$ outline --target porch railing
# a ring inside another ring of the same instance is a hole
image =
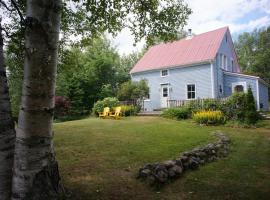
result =
[[[180,107],[185,106],[191,104],[195,106],[199,106],[203,108],[206,104],[208,105],[212,103],[214,104],[215,103],[224,103],[226,102],[228,98],[218,98],[216,99],[210,98],[206,99],[202,99],[186,100],[167,100],[167,107],[169,108]]]

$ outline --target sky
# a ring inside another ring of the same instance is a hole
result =
[[[237,36],[243,32],[247,32],[251,31],[256,28],[259,28],[270,25],[270,0],[185,0],[193,12],[190,16],[186,26],[183,28],[186,30],[191,28],[193,33],[198,34],[226,26],[229,26],[233,38],[237,38]],[[120,54],[128,54],[134,51],[140,50],[144,45],[145,41],[143,40],[133,47],[134,39],[128,29],[124,29],[114,38],[109,36],[114,44],[117,48]]]

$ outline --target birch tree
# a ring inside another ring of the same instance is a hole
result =
[[[11,108],[8,90],[7,78],[6,73],[6,69],[4,61],[4,55],[3,48],[4,44],[3,39],[1,21],[0,17],[0,200],[9,200],[11,196],[11,191],[12,169],[13,162],[14,144],[15,134],[14,125],[11,114]]]
[[[28,0],[25,23],[26,28],[25,35],[25,57],[24,76],[21,106],[16,137],[15,149],[14,168],[12,195],[12,199],[58,199],[63,192],[58,171],[58,165],[55,156],[52,139],[53,137],[52,123],[53,119],[54,99],[55,84],[57,61],[57,52],[60,24],[61,0]]]

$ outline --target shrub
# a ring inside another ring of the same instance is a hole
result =
[[[138,108],[136,106],[130,105],[121,105],[121,109],[123,116],[133,116],[137,114],[138,112]]]
[[[142,99],[143,97],[147,97],[147,96],[149,93],[149,88],[146,81],[144,80],[139,80],[141,81],[137,82],[128,81],[120,85],[119,89],[117,93],[117,97],[121,100],[131,100]]]
[[[222,112],[218,110],[217,111],[213,111],[207,110],[209,111],[200,111],[193,114],[193,118],[197,123],[209,125],[207,124],[221,124],[225,122],[224,114]]]
[[[236,120],[241,123],[251,124],[255,124],[258,120],[259,118],[258,114],[256,110],[255,100],[250,87],[249,88],[247,93],[239,92],[235,93],[230,97],[228,99],[224,106],[221,109],[224,113],[227,119],[234,120]]]
[[[175,119],[179,120],[180,119],[187,119],[190,115],[190,110],[188,108],[184,107],[180,107],[178,108],[170,108],[163,111],[162,116],[166,118]]]
[[[104,100],[97,101],[94,105],[92,110],[95,115],[98,115],[99,112],[102,112],[105,107],[110,107],[110,109],[119,105],[119,100],[117,98],[113,97],[108,97],[106,98],[102,99]]]
[[[220,100],[212,99],[203,99],[203,103],[198,100],[191,100],[187,103],[186,107],[192,112],[197,112],[203,110],[220,110],[223,105],[223,102],[218,101]]]
[[[71,107],[71,102],[66,98],[62,96],[56,96],[55,99],[55,118],[59,118],[67,116],[69,114]]]
[[[258,113],[257,113],[256,109],[255,100],[251,89],[249,86],[248,93],[246,95],[246,107],[245,111],[246,109],[245,116],[245,123],[250,124],[254,124],[258,121],[259,117]]]

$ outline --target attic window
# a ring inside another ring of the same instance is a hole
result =
[[[227,33],[226,35],[226,44],[227,42]]]
[[[165,70],[161,70],[161,77],[169,76],[168,75],[168,70],[167,69]]]

